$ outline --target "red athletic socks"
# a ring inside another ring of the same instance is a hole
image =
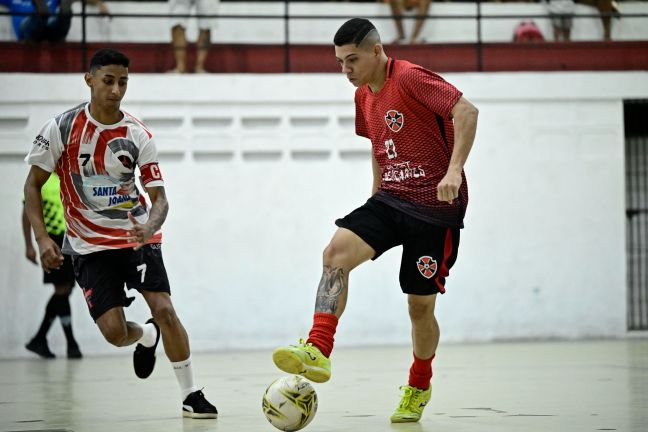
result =
[[[432,360],[434,359],[435,355],[427,359],[419,359],[414,353],[414,360],[410,369],[409,378],[409,385],[426,391],[429,388],[432,375]]]
[[[325,357],[329,357],[332,351],[334,343],[334,337],[338,323],[338,319],[335,315],[326,313],[315,313],[314,316],[313,325],[308,338],[307,342],[311,343],[319,349]]]

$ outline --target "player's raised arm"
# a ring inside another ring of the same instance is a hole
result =
[[[53,269],[58,268],[63,262],[64,258],[59,247],[49,236],[44,222],[41,189],[50,176],[51,173],[35,165],[32,165],[24,186],[25,205],[24,210],[28,218],[34,232],[35,238],[38,245],[41,262],[44,271],[48,272]]]
[[[452,109],[451,114],[453,118],[455,135],[454,146],[450,162],[447,173],[437,186],[437,199],[440,201],[446,201],[450,203],[458,197],[459,189],[462,180],[461,173],[472,147],[476,133],[478,109],[464,97],[461,97]]]

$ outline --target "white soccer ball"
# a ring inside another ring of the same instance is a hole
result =
[[[278,429],[284,431],[296,431],[301,429],[308,425],[314,417],[317,410],[317,395],[314,389],[310,383],[300,376],[294,375],[280,378],[274,381],[267,389],[263,397],[262,406],[264,414],[270,423]]]

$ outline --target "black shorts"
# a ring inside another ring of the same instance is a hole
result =
[[[459,246],[460,229],[440,227],[418,219],[371,197],[366,203],[343,218],[336,220],[336,225],[354,232],[376,251],[373,261],[388,250],[399,245],[403,246],[399,279],[402,291],[407,294],[428,295],[445,292],[445,280],[456,260]]]
[[[48,284],[50,283],[56,285],[65,284],[69,284],[70,286],[74,286],[75,280],[75,276],[71,256],[64,254],[64,259],[63,263],[59,269],[55,269],[48,273],[43,271],[43,283]],[[55,235],[49,234],[50,238],[61,248],[62,246],[64,235]]]
[[[128,307],[134,299],[126,296],[125,288],[143,291],[163,292],[170,293],[169,283],[162,257],[161,244],[148,244],[136,251],[131,248],[126,248],[96,252],[84,255],[73,256],[74,270],[78,284],[82,289],[92,318],[96,321],[103,313],[115,307]]]

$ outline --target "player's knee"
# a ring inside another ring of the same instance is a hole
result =
[[[176,323],[178,319],[172,304],[169,301],[151,311],[156,323],[163,328],[172,326]]]
[[[117,347],[125,346],[128,337],[127,330],[124,326],[110,326],[106,327],[102,327],[101,330],[102,333],[107,342]]]
[[[341,243],[342,242],[333,241],[323,250],[323,265],[338,265],[343,264],[345,260],[349,255],[348,247]]]
[[[435,320],[434,313],[434,304],[422,302],[413,301],[409,300],[408,305],[409,313],[411,321],[416,323],[423,322],[432,322]]]

